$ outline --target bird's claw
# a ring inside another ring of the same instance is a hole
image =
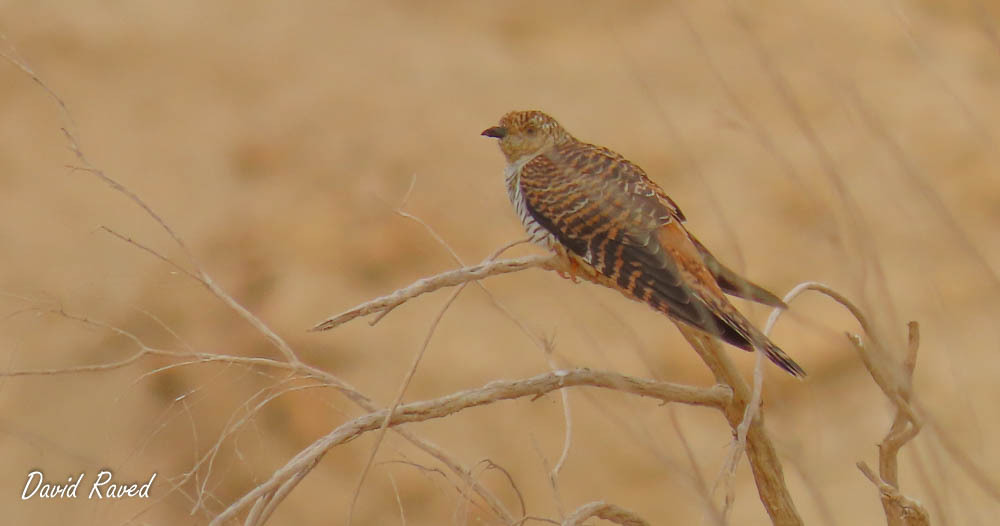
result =
[[[556,270],[557,274],[563,278],[567,279],[576,284],[580,283],[579,279],[572,271],[564,270]]]

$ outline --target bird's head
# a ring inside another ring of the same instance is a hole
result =
[[[540,111],[515,111],[508,113],[501,118],[498,126],[491,127],[483,131],[481,135],[499,139],[499,147],[510,164],[526,157],[532,157],[554,146],[573,139],[569,133],[564,130],[555,119]]]

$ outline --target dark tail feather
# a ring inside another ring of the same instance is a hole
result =
[[[764,353],[767,358],[775,364],[787,372],[798,378],[804,378],[807,373],[796,362],[778,347],[769,341],[767,341],[763,344],[756,348],[760,351]]]
[[[786,304],[779,298],[762,287],[746,279],[724,265],[719,261],[693,236],[689,234],[691,240],[701,255],[703,261],[716,280],[720,288],[728,294],[775,307],[787,308]]]
[[[717,318],[718,322],[714,330],[710,332],[730,344],[748,351],[756,350],[763,353],[769,360],[790,374],[798,378],[805,378],[806,372],[796,362],[762,333],[740,317],[728,316],[724,318]]]

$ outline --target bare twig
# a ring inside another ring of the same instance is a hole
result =
[[[388,477],[393,489],[393,491],[400,514],[401,524],[404,526],[407,524],[404,506],[403,505],[399,489],[397,485],[394,477],[389,472]]]
[[[678,325],[685,336],[713,372],[718,381],[733,388],[733,406],[727,409],[726,415],[735,432],[734,439],[722,471],[727,490],[722,514],[726,514],[732,502],[731,486],[737,461],[745,449],[756,481],[760,497],[774,524],[801,524],[801,519],[795,510],[786,486],[780,465],[770,440],[765,434],[759,409],[763,377],[763,358],[760,352],[756,358],[753,388],[749,388],[729,360],[721,346],[714,338],[694,330]],[[824,293],[847,308],[858,321],[867,334],[871,334],[870,325],[862,312],[849,299],[825,285],[815,282],[804,282],[796,286],[785,295],[783,301],[788,305],[805,291],[812,290]],[[771,313],[764,329],[768,335],[785,309],[776,308]]]
[[[625,526],[649,526],[649,523],[631,511],[616,505],[606,503],[602,501],[595,501],[587,504],[579,508],[562,522],[562,526],[582,526],[587,519],[594,517],[603,519],[618,524]]]
[[[752,388],[750,401],[744,410],[743,418],[737,427],[734,439],[731,444],[729,453],[723,467],[722,471],[725,475],[725,495],[723,517],[727,517],[734,499],[733,492],[733,484],[738,460],[746,448],[746,441],[750,425],[759,413],[762,396],[765,361],[763,353],[757,352],[755,358],[755,363]],[[783,298],[784,306],[774,308],[763,330],[764,336],[769,336],[778,318],[788,305],[799,293],[799,289],[795,288]]]
[[[470,488],[479,495],[494,514],[507,524],[513,524],[515,520],[512,514],[498,497],[483,486],[473,475],[471,470],[461,465],[434,443],[416,437],[413,433],[406,429],[397,427],[392,430],[415,444],[426,453],[443,464],[462,481],[465,487]]]
[[[414,361],[401,384],[399,390],[376,440],[368,459],[356,485],[348,515],[348,525],[352,522],[354,509],[363,483],[369,471],[381,443],[384,438],[392,411],[399,405],[406,390],[421,360],[427,349],[431,337],[445,312],[469,282],[468,281],[461,284],[449,298],[433,321],[423,344],[415,357]],[[412,192],[416,182],[416,176],[414,176],[401,204],[394,212],[400,216],[411,220],[422,226],[438,243],[444,247],[458,264],[466,266],[457,253],[434,228],[418,216],[408,213],[402,209]],[[487,294],[493,303],[516,322],[520,328],[534,340],[539,340],[528,332],[526,327],[505,308],[499,302],[479,280],[473,280],[475,284]],[[502,253],[512,247],[528,240],[519,240],[508,244],[495,251],[484,260],[483,265],[494,261]],[[395,308],[398,304],[389,306],[383,310],[370,323],[374,325]],[[563,397],[567,396],[563,390]]]
[[[930,526],[930,521],[926,509],[919,503],[902,495],[896,487],[885,482],[876,475],[866,463],[860,462],[856,465],[862,473],[879,489],[883,503],[887,503],[899,510],[898,520],[889,519],[889,525],[910,526]]]
[[[54,90],[49,87],[26,61],[16,55],[17,53],[13,46],[8,45],[6,50],[0,52],[0,56],[25,74],[43,90],[56,104],[62,117],[66,124],[67,133],[74,135],[77,127],[72,115],[66,103]],[[5,43],[7,42],[6,35],[0,35]]]
[[[796,510],[785,482],[782,467],[773,444],[764,429],[763,415],[759,413],[751,422],[746,435],[746,452],[761,501],[774,524],[781,526],[801,525],[802,521]],[[712,371],[719,383],[730,388],[732,392],[731,402],[725,406],[723,412],[734,432],[742,422],[752,395],[750,388],[743,379],[718,340],[712,336],[677,322],[678,327],[684,336]]]
[[[909,419],[904,411],[898,409],[889,432],[879,446],[880,468],[880,473],[884,481],[898,488],[898,473],[897,454],[899,449],[919,433],[921,426],[920,422]],[[900,390],[902,401],[910,402],[912,377],[914,371],[919,343],[919,325],[912,320],[908,325],[908,343],[907,354],[902,363],[903,379],[907,384]]]
[[[102,372],[122,368],[137,362],[146,356],[161,356],[188,360],[183,365],[218,362],[249,366],[260,366],[291,371],[301,370],[294,365],[268,358],[239,356],[216,353],[176,351],[150,347],[134,334],[125,330],[97,320],[71,314],[62,310],[56,310],[51,312],[85,325],[108,330],[131,341],[139,348],[137,352],[124,359],[101,364],[74,366],[58,368],[0,371],[0,377],[39,376]],[[345,384],[330,383],[339,388],[352,389]],[[306,376],[316,376],[310,373]]]
[[[869,335],[873,334],[873,329],[863,312],[852,302],[847,297],[828,286],[822,283],[813,281],[807,281],[798,284],[787,293],[784,300],[786,304],[795,299],[804,292],[808,290],[819,292],[829,297],[846,308],[859,323],[863,331]],[[766,326],[771,328],[775,324],[779,317],[784,313],[784,309],[774,309],[767,322]]]
[[[901,374],[894,376],[903,384],[888,384],[884,376],[880,379],[877,371],[868,355],[869,351],[858,338],[851,338],[852,343],[861,356],[876,382],[895,405],[897,409],[891,428],[879,446],[879,474],[878,478],[863,461],[858,464],[859,469],[879,488],[884,511],[889,526],[914,526],[930,523],[927,514],[923,507],[902,495],[899,490],[897,454],[900,448],[915,437],[922,427],[922,421],[915,416],[910,405],[912,375],[914,370],[919,344],[919,324],[911,321],[908,325],[908,346],[906,355],[900,365]]]
[[[557,389],[578,386],[602,387],[658,399],[662,401],[721,408],[729,405],[729,390],[724,387],[700,388],[635,378],[609,372],[578,369],[543,374],[525,380],[492,382],[480,388],[450,394],[440,398],[401,405],[393,412],[382,410],[367,414],[344,424],[301,451],[281,468],[275,471],[270,479],[259,485],[232,504],[212,520],[211,525],[220,525],[259,498],[267,498],[286,481],[301,472],[310,470],[330,448],[354,439],[364,433],[379,429],[387,416],[391,414],[390,426],[444,417],[469,408],[504,400],[530,396],[536,398]]]
[[[558,258],[548,255],[534,255],[517,258],[483,262],[479,264],[450,271],[418,280],[410,285],[392,293],[361,304],[340,314],[329,318],[315,325],[310,331],[322,331],[329,330],[358,317],[391,310],[415,297],[444,288],[455,286],[495,275],[514,272],[535,267],[550,269],[560,268]]]
[[[369,411],[375,411],[376,407],[369,399],[341,380],[326,372],[305,364],[293,364],[268,358],[236,356],[215,353],[170,351],[150,347],[132,333],[105,323],[59,311],[54,311],[59,315],[86,325],[105,329],[120,335],[132,341],[141,349],[127,359],[105,364],[54,369],[26,370],[1,372],[0,376],[33,376],[88,372],[99,372],[121,368],[136,362],[147,356],[160,356],[184,360],[180,365],[192,365],[206,363],[218,363],[235,364],[250,367],[265,367],[297,373],[304,377],[312,378],[337,389],[357,404]],[[418,437],[405,429],[394,429],[397,433],[445,465],[483,499],[494,513],[508,523],[513,523],[514,519],[497,498],[470,475],[469,470],[463,467],[437,446]],[[274,508],[308,471],[308,468],[285,483],[267,499],[254,507],[257,520],[267,517]],[[190,469],[172,489],[180,489],[181,484],[197,473],[198,466],[204,463],[228,433],[220,437],[216,445]],[[248,518],[247,524],[263,524]]]
[[[725,495],[722,513],[723,519],[727,518],[732,505],[734,501],[733,484],[735,477],[738,460],[746,449],[746,442],[750,426],[759,414],[763,387],[763,372],[765,361],[763,353],[757,352],[755,358],[755,366],[750,400],[743,411],[743,417],[740,423],[736,426],[733,440],[731,442],[728,454],[721,471],[723,477],[725,489]]]
[[[693,484],[696,491],[706,504],[706,512],[711,518],[714,523],[720,526],[726,526],[726,519],[724,513],[716,508],[712,501],[712,497],[711,492],[705,479],[689,442],[682,429],[680,421],[677,417],[675,409],[672,406],[669,411],[669,416],[673,427],[688,459],[692,473]]]
[[[518,500],[520,510],[520,514],[523,518],[527,512],[527,508],[523,494],[517,485],[513,477],[507,469],[489,459],[480,460],[480,464],[485,466],[485,470],[497,470],[503,474],[510,487],[514,492]]]
[[[352,523],[354,510],[364,482],[387,431],[393,413],[400,404],[405,393],[422,359],[439,324],[445,313],[468,283],[464,283],[453,292],[432,321],[424,340],[404,378],[399,387],[396,397],[387,412],[365,465],[360,475],[354,491],[348,513],[347,525]]]
[[[552,357],[553,345],[529,330],[526,324],[501,302],[494,295],[480,280],[474,280],[475,285],[486,294],[492,305],[507,317],[534,343],[542,350],[550,370],[554,371],[558,369],[558,365]],[[550,484],[558,497],[558,476],[568,457],[571,448],[573,423],[568,390],[560,390],[565,428],[563,446],[559,458],[549,473]],[[434,228],[421,218],[403,210],[402,205],[394,211],[402,217],[409,219],[419,224],[442,246],[446,249],[457,264],[465,266],[464,262],[458,254]],[[509,243],[492,253],[484,262],[494,261],[501,254],[514,246],[530,242],[530,237]],[[376,323],[395,307],[391,307],[379,313],[373,320],[372,324]],[[414,175],[406,195],[409,196],[415,184],[416,178]],[[405,205],[406,198],[402,201]]]

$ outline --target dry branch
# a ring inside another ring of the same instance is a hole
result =
[[[376,313],[380,314],[372,324],[376,323],[383,316],[403,303],[420,295],[441,289],[479,280],[489,276],[514,272],[535,267],[550,269],[560,268],[557,257],[546,255],[533,255],[517,258],[491,261],[487,260],[477,265],[462,268],[421,279],[388,295],[366,302],[316,324],[310,331],[322,331],[329,330],[356,318]]]
[[[411,381],[417,370],[419,364],[425,354],[438,325],[446,312],[467,284],[463,284],[454,290],[432,322],[422,345],[416,354],[413,361],[399,387],[396,397],[386,412],[386,415],[376,437],[375,443],[363,468],[353,494],[348,514],[347,524],[351,526],[357,501],[360,496],[363,484],[373,464],[379,448],[387,433],[391,419],[400,404]]]
[[[719,385],[708,388],[697,388],[684,385],[636,378],[610,372],[576,369],[577,370],[551,372],[522,380],[492,382],[480,388],[457,392],[435,399],[400,405],[391,415],[389,426],[441,418],[472,407],[528,396],[536,398],[565,387],[586,386],[608,388],[664,401],[719,408],[729,405],[730,390]],[[246,494],[213,519],[212,525],[221,524],[244,508],[253,504],[260,498],[267,500],[288,481],[301,479],[303,471],[310,471],[330,448],[350,441],[367,432],[379,429],[390,414],[387,409],[367,414],[345,423],[300,452],[281,468],[275,471],[269,479]]]
[[[647,526],[650,524],[631,511],[613,504],[608,504],[602,501],[595,501],[587,504],[579,508],[562,522],[562,526],[582,526],[587,519],[594,517],[603,519],[618,524],[625,526]]]
[[[735,433],[733,452],[730,456],[729,471],[735,468],[735,461],[745,448],[761,500],[774,524],[802,524],[786,487],[781,466],[771,442],[764,429],[758,404],[761,388],[760,375],[761,356],[758,360],[753,391],[748,387],[733,365],[717,340],[703,333],[678,324],[685,337],[712,371],[717,382],[730,386],[733,391],[732,402],[724,411]],[[885,467],[884,476],[888,474],[896,488],[896,453],[901,446],[916,435],[921,425],[909,404],[910,383],[915,362],[919,336],[917,324],[911,321],[908,355],[904,361],[903,383],[892,382],[898,377],[885,369],[880,361],[874,360],[856,335],[851,339],[858,350],[864,364],[885,394],[896,404],[898,412],[890,433],[880,446],[880,465]],[[819,282],[802,282],[784,296],[785,303],[789,304],[802,293],[810,290],[824,294],[845,307],[856,319],[864,332],[876,346],[877,340],[864,313],[845,296]],[[768,320],[765,330],[768,334],[784,310],[775,308]],[[724,514],[729,504],[728,495]]]
[[[872,471],[870,467],[862,461],[857,464],[860,471],[879,489],[882,501],[886,511],[888,524],[892,526],[929,526],[930,522],[928,513],[921,504],[903,495],[898,488],[887,483]]]
[[[763,415],[759,411],[748,427],[746,437],[746,453],[757,487],[760,499],[773,523],[779,526],[793,526],[803,524],[796,510],[784,480],[783,470],[775,449],[763,426]],[[717,382],[731,388],[733,395],[729,403],[723,408],[723,412],[734,432],[742,424],[752,393],[719,341],[705,333],[678,323],[678,328],[716,377]]]
[[[745,382],[718,341],[707,334],[680,325],[682,332],[712,371],[720,388],[729,390],[731,394],[726,404],[719,406],[734,430],[736,437],[731,463],[734,468],[736,458],[746,452],[761,500],[775,525],[797,525],[802,524],[784,480],[783,471],[774,447],[764,429],[762,416],[757,407],[760,396],[761,383],[755,375],[753,390]],[[380,313],[375,322],[396,307],[417,296],[445,287],[459,285],[491,275],[515,271],[536,266],[558,271],[563,269],[557,256],[534,256],[515,260],[493,261],[487,260],[479,265],[459,269],[420,280],[389,295],[367,302],[319,324],[314,330],[326,330],[359,316]],[[881,362],[873,361],[866,353],[862,353],[863,361],[887,396],[898,406],[901,415],[907,422],[920,424],[908,402],[909,385],[900,386],[895,377]],[[823,293],[847,308],[858,321],[863,331],[873,343],[877,341],[864,314],[843,295],[820,283],[806,282],[795,287],[786,297],[788,302],[808,289]],[[891,436],[908,440],[915,432],[912,427],[898,428]],[[772,326],[782,311],[778,310],[773,313],[768,325]]]
[[[896,414],[889,431],[878,447],[879,451],[879,475],[875,474],[864,462],[859,462],[858,467],[866,477],[875,484],[879,491],[888,526],[918,526],[929,525],[929,517],[925,509],[918,503],[901,494],[898,478],[898,450],[918,434],[923,423],[913,415],[913,410],[909,405],[911,394],[912,375],[915,367],[919,342],[919,325],[915,322],[910,322],[907,327],[909,331],[907,353],[897,370],[902,373],[892,377],[898,379],[899,384],[889,384],[885,374],[878,378],[878,369],[872,366],[873,361],[869,355],[871,351],[856,336],[849,339],[864,361],[876,382],[896,405]]]
[[[929,524],[928,514],[920,504],[902,495],[899,490],[897,456],[899,449],[918,434],[923,424],[911,404],[912,381],[919,345],[919,324],[913,321],[908,324],[908,343],[905,356],[900,364],[892,363],[888,354],[872,330],[870,324],[860,309],[844,296],[824,284],[813,282],[805,282],[795,287],[786,298],[808,290],[817,291],[835,300],[849,310],[859,323],[868,339],[867,345],[859,335],[848,333],[848,338],[875,382],[896,408],[896,414],[888,433],[879,445],[879,477],[862,461],[857,464],[862,473],[878,487],[889,526],[917,526]],[[778,312],[773,315],[777,319]]]

